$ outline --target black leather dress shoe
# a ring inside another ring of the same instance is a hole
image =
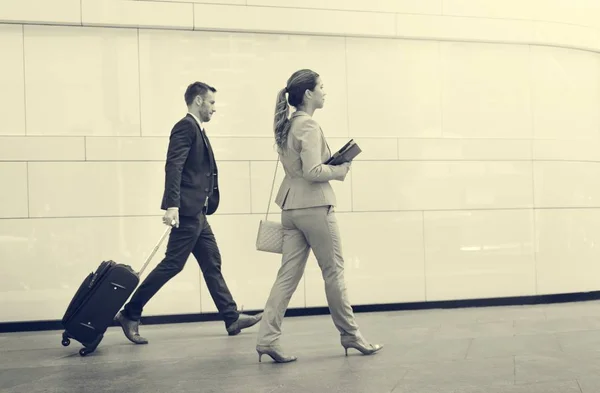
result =
[[[226,329],[229,335],[233,336],[238,334],[244,329],[252,326],[259,322],[262,318],[262,313],[255,315],[239,314],[239,318]]]
[[[115,316],[115,321],[120,324],[126,337],[132,342],[136,344],[147,344],[149,340],[139,335],[138,329],[139,327],[139,322],[128,318],[123,315],[121,311]]]

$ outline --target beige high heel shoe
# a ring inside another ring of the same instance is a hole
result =
[[[382,349],[384,345],[376,344],[370,344],[365,341],[361,338],[356,336],[341,336],[341,344],[345,350],[345,355],[348,356],[348,349],[351,348],[357,349],[359,351],[364,355],[370,355],[375,353]]]
[[[271,357],[275,362],[280,363],[287,363],[292,362],[297,360],[297,356],[284,355],[279,348],[268,346],[263,346],[257,345],[256,350],[259,356],[259,362],[261,362],[262,355],[267,355]]]

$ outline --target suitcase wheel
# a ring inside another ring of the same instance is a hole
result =
[[[66,347],[70,345],[71,342],[68,334],[65,330],[62,334],[62,345]]]
[[[88,348],[81,348],[79,351],[80,356],[84,357],[85,356],[90,353],[94,351],[90,350],[86,349]]]

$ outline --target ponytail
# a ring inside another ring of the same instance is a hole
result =
[[[309,69],[302,69],[293,73],[287,82],[286,87],[280,90],[277,96],[274,119],[274,132],[275,140],[279,153],[283,153],[287,149],[288,135],[291,127],[291,123],[288,117],[290,105],[298,109],[303,103],[306,90],[314,91],[319,75],[315,72]]]
[[[274,132],[275,140],[279,152],[283,152],[287,146],[287,141],[290,128],[290,120],[288,119],[289,107],[286,97],[287,87],[278,92],[274,118]]]

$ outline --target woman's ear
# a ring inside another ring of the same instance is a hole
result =
[[[309,99],[312,98],[312,93],[313,93],[310,89],[306,89],[304,95],[304,97]]]

